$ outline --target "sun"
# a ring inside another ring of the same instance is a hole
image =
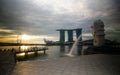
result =
[[[29,38],[29,36],[24,34],[23,36],[22,34],[22,40],[28,40]]]

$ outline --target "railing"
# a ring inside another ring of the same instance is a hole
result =
[[[31,48],[24,50],[16,50],[16,53],[21,53],[26,52],[24,53],[29,52],[33,52],[44,51],[44,54],[47,52],[45,51],[49,49],[46,47],[31,47]]]

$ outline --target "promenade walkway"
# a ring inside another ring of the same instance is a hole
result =
[[[30,61],[18,62],[15,67],[13,73],[12,71],[12,75],[120,75],[120,55],[107,55],[99,54],[95,54],[93,55],[88,55],[73,57],[65,57],[56,59],[52,59],[40,60]]]

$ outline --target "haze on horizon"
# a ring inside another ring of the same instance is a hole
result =
[[[66,28],[64,29],[75,28],[83,28],[83,35],[86,36],[90,35],[91,34],[91,30],[90,26],[92,25],[93,21],[97,19],[100,19],[105,22],[106,38],[114,39],[120,41],[119,35],[120,33],[120,14],[119,10],[120,6],[120,0],[0,0],[0,42],[16,42],[17,36],[18,35],[20,34],[23,35],[25,34],[29,36],[29,39],[24,42],[33,43],[42,43],[44,38],[51,40],[59,40],[59,33],[55,30],[57,29]]]

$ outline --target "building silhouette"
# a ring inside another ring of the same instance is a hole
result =
[[[82,33],[82,28],[79,28],[75,29],[57,29],[58,32],[59,30],[60,36],[59,42],[61,43],[65,43],[65,32],[66,30],[68,34],[68,38],[67,42],[69,43],[73,43],[74,41],[73,36],[74,38],[73,33],[74,30],[76,33],[76,38],[78,38]],[[83,40],[82,39],[82,36],[81,36],[79,41]]]

